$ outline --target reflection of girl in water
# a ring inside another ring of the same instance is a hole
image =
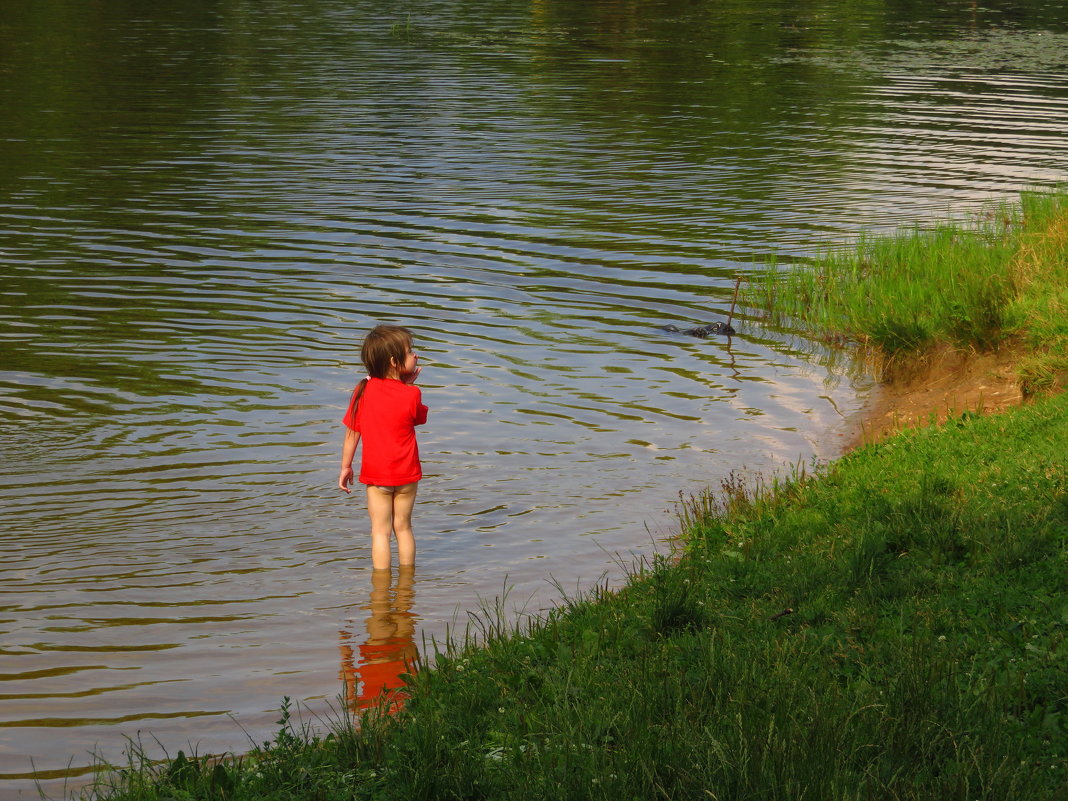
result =
[[[404,682],[400,675],[415,670],[418,653],[414,640],[416,618],[411,611],[414,595],[414,566],[402,566],[398,568],[396,587],[392,587],[393,572],[389,569],[372,571],[372,588],[366,623],[367,639],[358,647],[359,657],[357,664],[351,642],[355,637],[347,631],[341,631],[341,671],[346,705],[355,711],[370,709],[384,698],[392,708],[402,705]]]

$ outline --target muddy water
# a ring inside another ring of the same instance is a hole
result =
[[[726,318],[736,275],[757,272],[772,253],[789,263],[856,232],[959,214],[1068,173],[1068,36],[1058,3],[952,4],[920,19],[882,3],[757,3],[530,3],[502,13],[497,4],[430,2],[396,12],[375,3],[184,3],[81,7],[52,0],[5,12],[0,24],[0,505],[0,795],[31,793],[35,768],[51,793],[85,776],[93,753],[121,759],[124,737],[141,738],[149,749],[238,750],[269,735],[284,694],[314,716],[396,673],[397,661],[499,596],[508,617],[537,612],[565,592],[621,579],[621,563],[650,554],[674,533],[673,503],[737,469],[772,471],[796,461],[830,457],[866,390],[816,345],[737,310],[737,337],[696,340],[659,329]],[[403,322],[416,332],[430,421],[419,436],[426,474],[416,511],[419,560],[415,575],[372,583],[362,504],[334,490],[341,417],[363,333],[377,322]]]

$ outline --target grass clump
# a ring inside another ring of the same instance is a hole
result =
[[[1012,269],[1020,288],[1008,313],[1009,328],[1023,340],[1029,352],[1020,362],[1019,371],[1025,391],[1030,393],[1064,388],[1068,383],[1068,192],[1054,195],[1034,193],[1024,195],[1022,204],[1023,216],[1029,223],[1015,255]]]
[[[377,732],[383,727],[387,714],[368,715],[362,732],[357,733],[350,719],[335,720],[333,730],[323,735],[306,724],[298,724],[293,720],[291,699],[284,698],[275,735],[261,744],[253,743],[248,754],[203,755],[179,751],[177,756],[160,761],[150,759],[139,743],[130,744],[126,766],[104,765],[94,786],[80,792],[79,799],[127,799],[139,801],[190,801],[197,799],[216,801],[311,801],[331,799],[379,799],[380,773],[374,768],[378,746]]]
[[[807,268],[782,271],[773,263],[764,280],[749,290],[748,303],[768,310],[774,320],[800,322],[834,341],[853,341],[868,347],[888,363],[945,345],[987,352],[1007,345],[1020,346],[1026,353],[1018,369],[1025,395],[1065,385],[1068,363],[1068,189],[1024,192],[1018,205],[998,207],[968,224],[941,224],[929,229],[913,229],[886,236],[863,236],[855,246],[825,251]]]
[[[212,781],[215,767],[197,766],[198,781],[176,785],[174,763],[100,797],[116,799],[211,798],[256,799],[729,799],[851,801],[1059,800],[1068,781],[1068,476],[1062,443],[1068,440],[1068,396],[1057,396],[995,417],[966,416],[854,452],[819,473],[754,487],[731,475],[720,491],[692,499],[684,509],[687,549],[681,560],[658,559],[641,567],[622,591],[597,590],[537,620],[510,626],[490,614],[477,644],[456,644],[412,680],[406,707],[392,716],[367,717],[360,729],[344,725],[326,738],[284,735],[236,763],[232,782]]]

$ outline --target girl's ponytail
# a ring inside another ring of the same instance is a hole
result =
[[[357,431],[357,423],[356,423],[358,403],[368,383],[369,378],[365,378],[359,382],[350,399],[348,409],[343,419],[344,425],[353,431]]]
[[[358,384],[354,392],[351,404],[352,412],[354,415],[358,405],[359,401],[367,386],[369,378],[365,376]]]

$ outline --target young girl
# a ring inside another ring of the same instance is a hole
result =
[[[371,523],[373,569],[389,569],[391,560],[390,537],[392,531],[397,540],[398,560],[401,566],[414,565],[415,543],[411,525],[411,517],[418,483],[422,476],[414,427],[427,421],[428,408],[421,403],[421,391],[413,385],[421,369],[417,364],[418,358],[412,347],[412,336],[407,329],[396,326],[379,325],[368,334],[362,346],[361,358],[369,377],[362,380],[355,389],[343,422],[346,428],[338,487],[348,493],[353,480],[352,460],[362,437],[363,449],[359,481],[366,485],[368,511]]]

